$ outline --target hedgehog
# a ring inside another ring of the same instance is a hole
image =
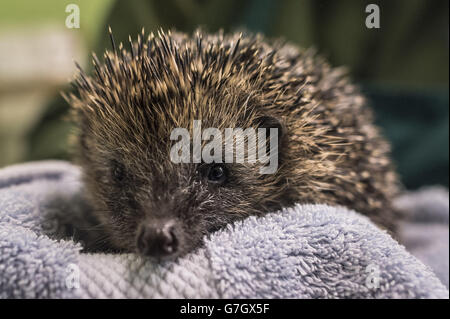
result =
[[[82,168],[85,190],[96,217],[106,233],[109,248],[122,252],[132,252],[160,260],[177,258],[202,246],[205,236],[248,216],[259,216],[298,204],[315,204],[342,205],[368,217],[378,226],[395,234],[397,215],[391,203],[399,188],[399,182],[389,155],[390,147],[374,124],[373,114],[366,100],[356,85],[352,84],[345,68],[334,68],[313,49],[304,49],[278,39],[268,39],[259,34],[251,34],[197,31],[192,34],[160,30],[147,36],[143,30],[134,41],[130,36],[128,50],[121,42],[118,48],[110,30],[112,49],[105,52],[101,62],[93,53],[93,75],[88,75],[79,65],[73,83],[76,91],[66,96],[77,128],[74,134],[76,160]],[[201,119],[203,127],[223,129],[231,127],[250,128],[275,128],[278,133],[278,166],[274,174],[260,174],[259,163],[174,163],[168,155],[174,142],[169,137],[174,128],[185,128],[191,133],[194,121]]]

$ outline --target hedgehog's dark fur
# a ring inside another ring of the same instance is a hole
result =
[[[312,51],[277,42],[272,43],[259,36],[209,34],[199,31],[194,35],[159,32],[157,36],[150,35],[146,42],[141,34],[126,52],[121,46],[105,53],[103,64],[94,56],[95,73],[91,78],[80,70],[74,83],[79,94],[69,96],[79,128],[79,158],[84,171],[86,186],[100,221],[110,233],[113,247],[127,251],[135,251],[138,230],[143,222],[159,224],[173,219],[179,247],[175,255],[183,254],[200,245],[202,236],[233,221],[251,215],[259,215],[298,203],[322,203],[346,206],[368,216],[377,224],[390,230],[395,231],[395,215],[391,206],[391,199],[397,192],[397,181],[388,156],[389,146],[372,123],[372,114],[364,98],[348,80],[343,70],[332,68]],[[279,167],[276,174],[260,175],[258,165],[244,164],[227,164],[228,181],[220,186],[209,183],[203,178],[200,164],[174,164],[169,160],[170,133],[174,127],[192,128],[192,121],[202,119],[202,127],[248,127],[261,125],[261,119],[268,119],[283,129],[279,151]]]

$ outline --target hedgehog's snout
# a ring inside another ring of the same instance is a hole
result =
[[[139,254],[146,256],[162,259],[176,255],[179,247],[179,236],[176,231],[176,222],[172,219],[162,219],[160,220],[147,220],[141,223],[138,229],[136,239],[136,246]]]

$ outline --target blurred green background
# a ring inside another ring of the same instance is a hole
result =
[[[71,129],[70,123],[65,120],[68,110],[66,102],[60,97],[59,92],[69,90],[68,82],[74,71],[73,58],[89,70],[89,53],[94,51],[100,54],[106,48],[110,48],[107,26],[112,26],[117,41],[126,41],[130,33],[133,37],[144,27],[147,32],[156,30],[160,27],[190,32],[200,25],[209,31],[225,30],[230,31],[242,29],[263,33],[270,37],[281,37],[305,47],[315,46],[335,66],[347,65],[354,80],[369,98],[375,110],[378,123],[393,146],[393,155],[404,184],[410,189],[431,184],[442,184],[448,186],[449,128],[449,95],[448,91],[449,63],[449,2],[445,0],[386,0],[382,1],[344,0],[164,0],[131,0],[27,1],[19,0],[0,2],[0,167],[19,162],[52,158],[69,159],[67,137]],[[365,27],[366,7],[370,3],[378,4],[381,11],[381,29],[369,29]],[[68,29],[65,25],[67,4],[76,3],[80,9],[80,29]]]

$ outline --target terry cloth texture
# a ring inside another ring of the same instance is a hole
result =
[[[401,232],[407,249],[375,226],[365,217],[343,207],[332,207],[324,205],[299,205],[258,218],[251,217],[227,227],[205,238],[204,247],[172,262],[154,263],[132,254],[84,253],[76,235],[84,231],[77,226],[89,219],[85,215],[87,206],[81,195],[80,168],[59,160],[16,165],[0,170],[0,298],[448,298],[448,211],[448,192],[439,188],[406,194],[398,199],[397,205],[411,217],[402,224]],[[72,237],[61,239],[63,233],[71,233]]]

